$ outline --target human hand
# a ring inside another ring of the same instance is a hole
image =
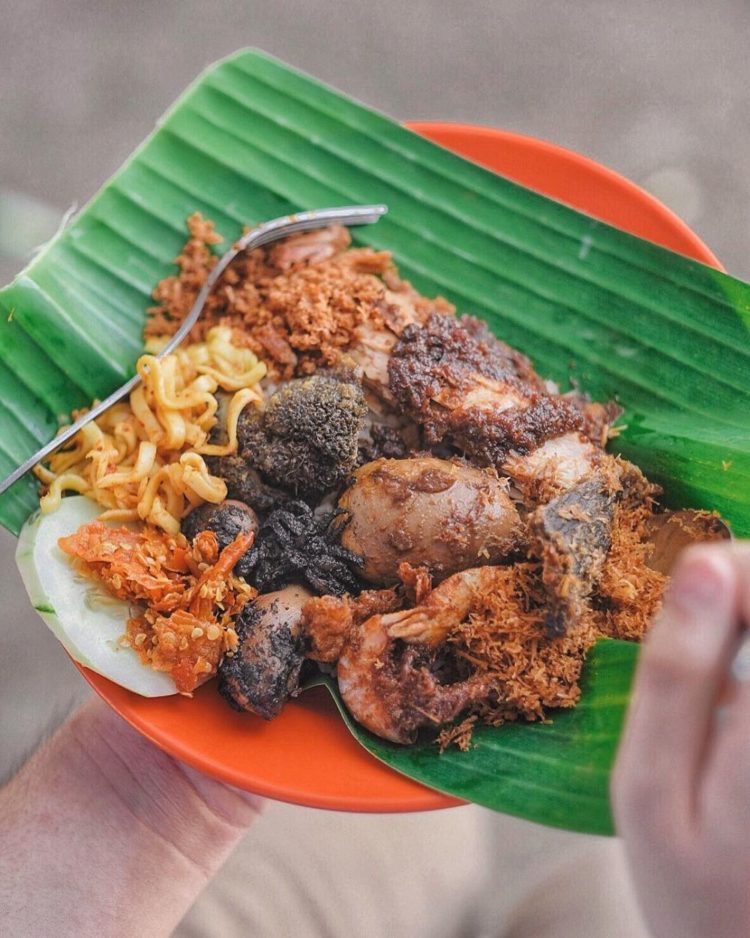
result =
[[[750,623],[750,546],[714,545],[690,548],[677,566],[660,614],[644,644],[636,677],[633,699],[614,774],[613,799],[617,830],[623,837],[642,911],[656,938],[747,938],[750,932],[750,683],[734,678],[731,665]]]
[[[132,936],[168,937],[257,816],[261,800],[196,772],[162,752],[96,699],[83,706],[0,792],[0,917],[9,934],[128,938]]]

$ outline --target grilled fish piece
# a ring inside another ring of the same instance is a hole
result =
[[[558,496],[536,510],[530,520],[531,533],[538,539],[537,553],[541,556],[543,565],[543,579],[549,598],[547,631],[552,636],[564,634],[570,624],[580,618],[593,587],[600,577],[611,545],[611,527],[620,489],[602,475],[597,474]]]

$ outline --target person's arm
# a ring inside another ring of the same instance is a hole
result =
[[[0,912],[3,934],[31,936],[74,935],[78,938],[133,938],[168,936],[248,828],[259,811],[259,800],[201,775],[164,754],[96,699],[76,713],[0,792]]]
[[[635,684],[633,701],[615,771],[613,797],[618,832],[623,836],[639,900],[655,938],[746,938],[750,933],[750,682],[733,678],[731,664],[750,621],[750,546],[695,547],[686,553],[674,575],[662,612],[644,644]]]

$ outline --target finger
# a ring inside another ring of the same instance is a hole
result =
[[[715,700],[724,681],[737,633],[737,576],[731,552],[722,547],[703,547],[685,552],[674,573],[662,610],[644,643],[637,672],[630,714],[616,769],[614,787],[615,807],[653,814],[661,809],[685,815],[691,813],[697,774],[710,729]]]
[[[740,636],[740,644],[733,658],[719,712],[716,717],[711,744],[707,757],[705,796],[715,801],[722,811],[729,814],[732,807],[739,809],[744,817],[750,800],[750,552],[737,558],[740,587],[740,617],[744,628]]]
[[[744,679],[735,690],[727,706],[722,709],[701,793],[701,807],[711,815],[717,812],[728,818],[733,816],[737,832],[747,845],[745,821],[750,800],[750,680]]]

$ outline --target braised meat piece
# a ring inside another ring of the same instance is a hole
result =
[[[378,459],[356,470],[353,483],[340,497],[339,506],[350,518],[341,538],[342,546],[364,558],[360,575],[371,583],[390,585],[399,581],[399,565],[404,562],[426,567],[438,580],[464,568],[504,561],[523,545],[521,518],[508,493],[507,480],[500,479],[494,470],[477,468],[459,461],[447,461],[426,455],[396,460]]]
[[[235,626],[239,642],[237,650],[232,656],[226,655],[219,666],[219,691],[235,710],[254,712],[268,721],[277,715],[286,701],[298,688],[300,672],[303,661],[300,621],[304,604],[311,594],[298,585],[280,591],[259,596],[255,601],[246,605]]]
[[[243,457],[236,454],[222,457],[206,456],[205,460],[212,474],[217,475],[226,482],[228,495],[231,499],[243,502],[260,514],[263,514],[291,499],[289,494],[264,482],[257,470]]]
[[[660,490],[646,479],[635,465],[601,452],[601,458],[589,477],[536,509],[529,518],[529,525],[532,553],[541,558],[543,566],[543,580],[548,598],[547,631],[552,636],[561,635],[582,618],[590,596],[600,582],[612,543],[612,530],[618,512],[651,511],[654,499]]]
[[[411,451],[404,434],[398,427],[380,423],[373,423],[368,429],[368,435],[366,439],[360,440],[357,463],[360,467],[379,458],[398,459],[405,458]]]
[[[295,583],[303,583],[316,593],[340,595],[347,592],[357,593],[363,585],[357,575],[363,564],[362,558],[341,545],[341,535],[347,523],[346,514],[340,510],[316,513],[304,502],[292,501],[270,513],[261,526],[256,544],[243,556],[235,571],[263,593]]]
[[[290,497],[287,493],[266,483],[250,462],[242,457],[239,453],[222,457],[206,456],[205,460],[210,472],[224,480],[227,486],[228,497],[246,504],[256,512],[263,514],[280,505]],[[217,421],[210,433],[209,442],[224,445],[229,441],[226,431],[227,413],[231,395],[220,391],[215,394],[218,404]]]
[[[228,499],[219,504],[205,503],[194,509],[182,519],[181,528],[182,532],[191,543],[199,533],[208,530],[213,532],[216,536],[220,552],[240,535],[252,531],[257,534],[259,527],[259,520],[252,508],[240,501]]]

